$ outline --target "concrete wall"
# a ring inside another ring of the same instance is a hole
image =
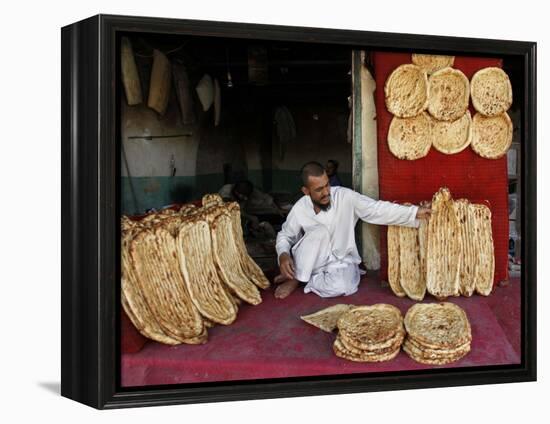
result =
[[[287,104],[288,108],[292,114],[296,128],[296,138],[294,142],[285,146],[283,155],[281,155],[278,142],[274,138],[272,146],[272,172],[273,176],[272,185],[272,191],[293,192],[298,191],[301,184],[299,169],[306,161],[317,161],[324,165],[328,159],[336,159],[339,163],[339,175],[344,185],[351,187],[351,145],[346,140],[347,124],[347,111],[346,98],[341,99],[329,102],[312,102],[312,104]]]

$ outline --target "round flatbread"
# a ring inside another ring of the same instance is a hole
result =
[[[513,125],[509,115],[505,112],[501,114],[493,117],[487,117],[479,113],[474,114],[472,125],[472,138],[471,145],[473,150],[482,157],[489,159],[497,159],[504,156],[510,147],[512,142],[513,130]]]
[[[439,70],[444,68],[453,66],[455,57],[453,56],[439,55],[417,54],[412,54],[412,63],[424,69],[429,75]]]
[[[460,152],[467,148],[470,144],[472,136],[472,120],[470,112],[466,110],[466,113],[460,118],[454,121],[445,121],[433,120],[432,134],[433,146],[440,152],[446,154],[455,154]]]
[[[402,344],[406,334],[406,333],[403,327],[391,338],[383,342],[376,344],[370,344],[358,342],[358,341],[351,338],[343,332],[338,332],[338,338],[348,350],[358,353],[368,353],[377,354],[386,353],[397,348]]]
[[[386,106],[389,112],[401,118],[414,117],[427,108],[428,102],[428,87],[427,72],[420,67],[412,64],[406,64],[400,66],[393,71],[387,79],[384,87]]]
[[[445,357],[451,357],[459,355],[470,350],[471,346],[471,342],[469,341],[455,348],[446,348],[438,349],[427,347],[413,338],[409,336],[404,342],[418,350],[421,351],[422,355],[428,357],[432,358]]]
[[[404,319],[404,323],[407,333],[419,343],[426,347],[436,349],[455,348],[463,345],[472,340],[471,329],[466,313],[458,306],[452,303],[447,302],[439,303],[415,304],[407,311]]]
[[[333,350],[337,357],[344,359],[357,362],[377,362],[388,361],[393,359],[400,353],[400,347],[394,350],[386,353],[373,355],[371,354],[363,354],[359,355],[345,348],[339,339],[337,338],[333,345]]]
[[[407,339],[403,345],[403,350],[408,354],[410,358],[417,362],[430,365],[442,365],[450,363],[455,362],[464,357],[470,350],[469,348],[458,352],[452,355],[435,355],[425,354],[423,350],[417,348],[408,341]]]
[[[400,159],[411,160],[419,159],[427,155],[432,144],[432,136],[431,119],[428,114],[424,112],[417,116],[410,118],[405,118],[393,117],[388,132],[388,146],[392,154]]]
[[[468,107],[470,91],[468,78],[459,70],[447,67],[432,74],[429,78],[429,88],[428,111],[435,119],[446,121],[453,121],[461,117],[466,111]]]
[[[472,103],[475,109],[480,113],[487,116],[494,116],[499,115],[507,111],[512,104],[513,100],[512,88],[510,80],[508,76],[502,69],[495,67],[489,67],[480,70],[473,75],[470,85]]]
[[[343,314],[339,319],[337,324],[339,331],[349,340],[353,340],[358,347],[365,350],[369,350],[391,339],[403,329],[402,317],[399,309],[391,305],[385,304],[377,304],[369,306],[362,306],[353,308]]]

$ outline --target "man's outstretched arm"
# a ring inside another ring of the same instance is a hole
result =
[[[429,217],[431,213],[431,209],[429,204],[424,204],[420,206],[413,205],[407,206],[391,202],[380,200],[375,200],[367,196],[358,193],[354,193],[353,204],[355,212],[358,218],[369,223],[381,225],[399,225],[413,227],[418,227],[419,223],[419,219],[425,219]]]

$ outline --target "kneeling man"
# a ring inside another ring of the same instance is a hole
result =
[[[303,196],[293,207],[277,236],[276,247],[281,274],[275,278],[275,283],[279,284],[275,292],[276,298],[285,298],[295,290],[301,282],[305,284],[304,293],[313,292],[322,297],[332,297],[352,294],[357,291],[360,279],[360,270],[358,266],[361,261],[355,242],[355,225],[359,219],[372,224],[418,227],[420,219],[428,218],[432,210],[427,206],[406,206],[386,201],[377,201],[345,187],[331,187],[323,166],[316,162],[309,162],[302,167]]]

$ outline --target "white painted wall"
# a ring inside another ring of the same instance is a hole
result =
[[[128,176],[137,177],[171,176],[171,161],[173,156],[176,170],[176,176],[193,176],[196,172],[196,162],[200,136],[199,127],[195,125],[183,125],[179,116],[179,109],[168,111],[166,117],[161,117],[155,112],[144,104],[133,106],[128,106],[123,95],[121,101],[121,135],[124,149],[121,155],[121,174],[124,178]],[[189,136],[180,136],[176,138],[130,139],[128,137],[168,136],[178,135],[181,134],[189,134]]]

